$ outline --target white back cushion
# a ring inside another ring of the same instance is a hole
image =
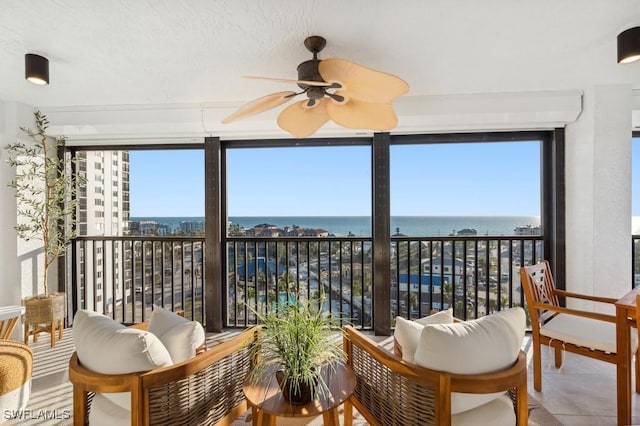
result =
[[[173,364],[171,356],[161,341],[153,333],[143,330],[129,328],[99,313],[86,310],[79,310],[74,317],[73,328],[73,338],[80,363],[87,368],[97,373],[106,374],[123,374],[147,371],[161,367],[169,366]],[[103,396],[124,409],[129,410],[131,405],[130,392],[104,393]]]
[[[526,322],[525,313],[522,308],[516,307],[489,315],[476,320],[442,325],[428,325],[423,328],[415,355],[415,363],[431,369],[460,374],[478,374],[494,372],[512,366],[516,360],[523,341]],[[491,401],[504,393],[470,394],[452,393],[452,414],[460,413]]]
[[[148,331],[156,335],[167,349],[174,363],[179,363],[191,358],[196,355],[196,349],[204,344],[205,340],[205,333],[201,324],[196,321],[191,321],[171,311],[155,305],[149,322]]]
[[[128,328],[110,318],[98,313],[86,310],[79,310],[74,317],[73,328],[73,337],[79,360],[87,368],[95,372],[105,374],[123,374],[150,370],[160,367],[169,366],[173,364],[170,354],[160,340],[153,334],[143,330]]]
[[[449,324],[453,323],[453,316],[452,309],[448,309],[414,321],[405,319],[401,317],[396,317],[396,322],[394,334],[395,339],[402,349],[402,359],[410,363],[414,363],[414,355],[417,348],[421,333],[425,325],[430,324]]]

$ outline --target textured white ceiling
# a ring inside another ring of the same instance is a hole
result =
[[[241,79],[242,74],[295,78],[297,64],[311,57],[302,44],[306,36],[314,34],[325,36],[328,45],[319,57],[340,57],[405,78],[411,88],[408,96],[562,90],[579,90],[599,84],[629,84],[640,89],[640,63],[623,66],[616,63],[616,34],[627,27],[640,25],[640,0],[402,0],[107,0],[3,0],[0,4],[0,99],[42,107],[72,107],[117,105],[208,104],[235,106],[271,92],[291,89],[287,84]],[[50,59],[51,85],[42,88],[24,81],[24,53],[39,53]]]

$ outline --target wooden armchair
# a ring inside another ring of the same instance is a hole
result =
[[[511,367],[492,373],[472,375],[453,374],[421,367],[404,361],[396,354],[382,347],[351,326],[345,326],[344,349],[347,355],[347,362],[356,375],[356,387],[353,394],[345,404],[345,426],[353,425],[353,406],[357,409],[371,425],[451,425],[452,392],[475,393],[473,394],[510,391],[511,401],[507,406],[513,405],[518,425],[527,425],[528,419],[526,356],[521,350],[516,361]],[[491,421],[475,421],[473,416],[478,408],[457,415],[464,424],[496,424]]]
[[[562,366],[562,350],[615,364],[619,358],[616,353],[616,342],[615,315],[572,309],[560,306],[558,297],[572,298],[613,305],[617,299],[573,293],[556,289],[549,262],[543,261],[538,264],[520,268],[520,275],[531,322],[533,341],[533,355],[534,389],[540,392],[542,387],[541,366],[541,345],[546,345],[554,348],[556,369]],[[637,339],[632,338],[632,349],[635,353],[636,390],[640,390],[640,360],[638,356],[636,343]]]
[[[131,392],[131,425],[183,425],[187,424],[208,425],[229,425],[248,408],[242,389],[242,385],[252,366],[251,350],[252,342],[256,342],[259,337],[259,331],[255,328],[251,328],[225,341],[198,353],[195,357],[174,365],[145,372],[115,375],[98,374],[80,365],[76,352],[71,356],[69,367],[69,379],[73,385],[74,425],[87,425],[94,393]]]

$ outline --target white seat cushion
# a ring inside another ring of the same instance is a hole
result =
[[[510,398],[505,395],[500,396],[500,397],[478,407],[452,416],[452,426],[476,426],[480,425],[503,426],[513,426],[516,422],[516,417],[513,404]]]
[[[512,366],[516,360],[524,338],[526,319],[524,309],[517,307],[502,311],[471,321],[440,325],[428,325],[423,328],[415,355],[415,364],[435,370],[461,374],[478,374],[496,372]],[[483,394],[452,393],[452,414],[460,413],[487,403],[501,396],[504,392]]]
[[[616,328],[615,323],[608,322],[566,314],[559,313],[540,328],[540,334],[550,338],[571,343],[583,347],[600,350],[611,353],[616,353]],[[635,349],[637,341],[637,335],[635,329],[631,334],[632,349]]]
[[[131,426],[131,412],[106,398],[104,394],[95,394],[92,401],[89,416],[89,424],[92,426]]]
[[[158,306],[154,306],[147,330],[157,336],[167,349],[174,363],[179,363],[194,357],[197,349],[205,343],[205,333],[201,324],[196,321],[191,321],[171,311]]]
[[[414,363],[414,355],[417,348],[421,333],[425,325],[430,324],[449,324],[453,323],[453,316],[452,309],[448,309],[416,320],[408,320],[401,317],[396,317],[396,323],[394,333],[394,338],[402,349],[402,359],[410,363]]]

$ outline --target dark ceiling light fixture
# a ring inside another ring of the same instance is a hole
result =
[[[617,45],[618,63],[631,63],[640,60],[640,27],[633,27],[621,32],[617,37]]]
[[[47,58],[36,54],[25,54],[25,78],[30,82],[37,85],[49,85],[49,62]]]

